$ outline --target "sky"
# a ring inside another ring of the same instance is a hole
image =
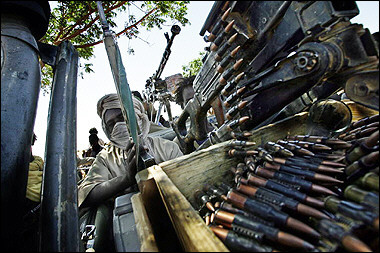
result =
[[[182,66],[199,57],[199,53],[204,51],[204,47],[208,46],[199,33],[213,5],[214,1],[191,1],[188,7],[188,18],[191,24],[185,26],[169,21],[161,30],[157,28],[148,32],[144,29],[140,29],[139,39],[137,38],[130,40],[123,35],[117,39],[130,88],[141,93],[145,86],[146,80],[154,74],[159,65],[166,46],[165,31],[171,36],[170,28],[174,24],[181,26],[181,31],[174,39],[171,49],[171,54],[162,73],[162,78],[182,72]],[[101,127],[101,121],[96,112],[97,101],[106,94],[116,93],[116,90],[104,44],[102,43],[94,47],[94,56],[89,62],[93,64],[94,73],[84,73],[83,80],[79,75],[77,82],[77,150],[83,151],[89,147],[89,129],[93,127],[97,128],[99,137],[106,142],[109,142]],[[33,154],[44,158],[49,103],[51,94],[43,94],[42,89],[40,92],[34,129],[37,139],[33,147]],[[351,19],[351,23],[361,23],[373,33],[379,31],[379,1],[356,1],[361,14]],[[116,33],[124,27],[124,23],[127,19],[127,13],[120,13],[115,21],[119,28],[112,28]],[[181,111],[179,106],[172,103],[172,110],[173,116],[179,115]],[[134,49],[133,55],[127,53],[128,46]],[[56,3],[49,1],[52,10]],[[167,120],[167,113],[163,115]]]

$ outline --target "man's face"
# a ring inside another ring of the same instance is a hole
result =
[[[123,117],[121,109],[117,108],[113,109],[109,109],[105,111],[104,118],[105,122],[108,133],[111,133],[114,127],[117,122],[124,122],[124,117]]]

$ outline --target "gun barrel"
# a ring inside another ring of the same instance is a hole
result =
[[[170,39],[168,40],[167,45],[164,52],[159,66],[156,72],[153,77],[153,80],[155,80],[159,79],[161,75],[169,57],[171,53],[171,51],[170,49],[172,45],[174,39],[176,35],[177,35],[180,33],[181,29],[178,25],[173,25],[171,29],[172,34]]]

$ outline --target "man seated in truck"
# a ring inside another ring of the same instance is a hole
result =
[[[130,138],[122,113],[119,100],[117,94],[109,94],[104,96],[98,101],[97,108],[97,112],[102,121],[102,127],[107,137],[110,140],[111,144],[99,152],[86,177],[78,187],[78,201],[80,216],[81,231],[83,231],[84,222],[90,218],[91,214],[95,212],[95,226],[99,240],[95,240],[93,247],[96,251],[107,250],[114,245],[107,245],[107,242],[112,242],[112,215],[113,203],[115,198],[121,195],[137,191],[137,187],[135,177],[137,171],[135,159],[135,147]],[[177,144],[172,141],[157,137],[149,137],[149,120],[144,110],[142,103],[133,97],[133,103],[136,115],[138,125],[141,131],[140,138],[148,153],[153,156],[157,164],[183,155]],[[87,212],[92,208],[98,209],[94,211]]]

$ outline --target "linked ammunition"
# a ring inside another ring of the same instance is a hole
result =
[[[218,35],[213,42],[210,48],[211,51],[216,51],[223,41],[225,37],[232,29],[233,25],[235,21],[233,20],[229,22],[223,31],[219,34]]]
[[[295,144],[290,143],[287,141],[279,140],[278,139],[277,144],[281,145],[286,148],[293,152],[301,155],[305,155],[314,156],[314,153]]]
[[[230,37],[227,42],[228,43],[223,44],[222,47],[220,47],[216,54],[215,59],[216,62],[220,62],[221,61],[223,56],[226,52],[227,50],[232,44],[236,39],[238,35],[238,33],[236,33]]]
[[[243,163],[238,163],[236,167],[236,171],[235,174],[242,175],[244,174],[242,173],[244,173],[246,169],[246,165]]]
[[[217,72],[219,73],[223,73],[225,69],[228,65],[235,57],[237,53],[240,49],[240,46],[238,46],[233,50],[232,50],[230,54],[221,61],[217,68]]]
[[[264,168],[269,169],[276,170],[282,172],[286,172],[291,174],[303,176],[307,179],[320,181],[330,183],[343,183],[343,181],[333,178],[333,177],[314,172],[315,171],[306,170],[298,168],[291,167],[283,164],[273,164],[266,162],[264,164]]]
[[[213,42],[217,34],[221,27],[227,25],[227,22],[225,21],[230,13],[231,12],[231,8],[229,8],[229,9],[225,11],[221,18],[211,31],[208,37],[208,40],[211,42]]]
[[[325,172],[334,173],[343,173],[343,168],[341,169],[330,167],[324,165],[320,165],[308,162],[304,160],[292,158],[285,158],[287,159],[275,157],[274,160],[275,163],[282,164],[292,167],[299,168],[303,168],[315,171]]]
[[[268,150],[272,152],[277,152],[281,155],[287,157],[291,157],[295,155],[291,152],[291,151],[276,143],[272,142],[268,141],[270,142],[265,143],[264,147]]]
[[[243,93],[245,89],[245,87],[243,87],[237,90],[237,91],[233,93],[228,97],[226,99],[224,102],[224,105],[228,108],[239,98],[242,93],[243,95]]]
[[[289,140],[288,142],[292,144],[295,144],[304,148],[314,151],[328,151],[332,150],[332,148],[328,146],[321,144],[309,142],[297,140]]]
[[[348,232],[342,227],[338,225],[338,224],[331,220],[325,219],[317,221],[313,220],[317,229],[323,236],[335,241],[341,244],[346,250],[354,252],[371,252],[372,250],[363,242]]]
[[[218,188],[210,184],[207,184],[207,183],[203,185],[203,191],[204,191],[210,195],[213,195],[217,197],[217,199],[221,200],[222,201],[226,201],[227,199],[227,198],[223,191],[222,191]],[[214,207],[217,208],[217,206],[215,203]]]
[[[327,188],[303,179],[298,176],[284,172],[267,170],[263,168],[260,166],[258,166],[255,171],[256,174],[265,178],[274,179],[285,182],[291,185],[296,185],[300,187],[303,191],[310,192],[314,192],[323,194],[328,195],[337,195],[336,193]]]
[[[301,135],[298,135],[294,136],[287,136],[286,139],[289,140],[298,140],[310,142],[315,143],[325,144],[330,146],[331,145],[339,145],[350,144],[345,141],[334,138],[330,138],[323,136],[319,136]]]
[[[248,147],[256,145],[256,143],[255,142],[247,141],[237,140],[233,140],[227,145],[234,147]]]
[[[232,90],[236,87],[237,84],[241,79],[244,75],[244,72],[243,72],[239,74],[235,77],[235,78],[227,83],[221,92],[222,95],[224,96],[228,96]]]
[[[367,128],[376,127],[380,126],[379,125],[379,122],[373,122],[373,123],[356,128],[350,131],[344,133],[338,136],[338,138],[343,139],[345,137],[355,133],[363,130]]]
[[[230,204],[227,202],[223,201],[221,204],[220,209],[221,210],[235,214],[240,214],[247,217],[249,219],[263,224],[267,226],[274,227],[275,227],[275,225],[273,221],[271,221],[265,220],[257,216],[242,210],[234,207]]]
[[[345,150],[350,149],[353,145],[352,143],[348,142],[344,143],[332,144],[329,144],[330,147],[332,147],[332,149],[336,151],[337,150]]]
[[[345,164],[327,160],[324,160],[321,158],[313,156],[308,157],[306,156],[302,157],[294,156],[296,157],[287,158],[287,160],[296,162],[298,161],[311,163],[319,165],[325,165],[334,167],[338,167],[340,169],[346,166]]]
[[[373,151],[375,146],[378,142],[379,138],[379,131],[376,131],[367,138],[362,142],[356,146],[354,146],[351,150],[347,151],[347,153],[345,157],[345,160],[346,164],[350,164],[358,160],[363,156]]]
[[[378,230],[379,228],[379,215],[374,212],[369,211],[368,209],[358,204],[352,202],[341,200],[333,196],[329,196],[324,199],[326,209],[331,212],[336,213],[338,212],[351,218],[355,220],[358,220],[364,222],[364,224],[371,226]]]
[[[234,157],[244,157],[248,156],[257,155],[258,153],[258,151],[254,150],[240,150],[232,149],[228,151],[229,156]]]
[[[269,152],[264,149],[260,147],[257,147],[256,149],[258,152],[257,156],[262,159],[269,162],[273,162],[273,158],[269,153]]]
[[[198,204],[201,210],[202,209],[204,205],[207,209],[213,212],[215,211],[215,209],[213,205],[210,200],[209,196],[204,192],[201,190],[196,190],[194,194],[194,197]]]
[[[233,186],[226,182],[222,181],[223,182],[218,182],[216,186],[221,190],[222,190],[224,195],[226,195],[228,192]]]
[[[345,141],[349,141],[357,139],[368,136],[378,130],[378,127],[370,127],[354,133],[350,135],[346,136],[342,138]]]
[[[362,188],[367,189],[371,191],[375,191],[379,192],[379,175],[373,172],[369,172],[362,177],[358,179],[355,183],[361,187]]]
[[[250,171],[254,171],[256,166],[255,164],[255,160],[252,156],[248,156],[244,158],[244,161],[247,167]]]
[[[324,202],[318,199],[309,196],[304,193],[301,192],[291,188],[285,187],[285,186],[270,179],[266,179],[253,174],[249,173],[247,179],[249,184],[252,185],[259,187],[264,187],[269,189],[283,194],[287,196],[295,199],[304,203],[321,208],[325,207],[324,206]]]
[[[219,209],[216,213],[216,219],[228,224],[235,224],[239,226],[247,228],[251,230],[263,233],[267,239],[276,242],[292,247],[299,248],[312,249],[315,247],[303,239],[300,238],[282,231],[276,228],[267,226],[263,224],[253,221],[242,215],[230,213]]]
[[[342,154],[336,154],[320,153],[316,153],[313,157],[324,159],[338,161],[342,161],[340,160],[344,159],[344,155]]]
[[[244,123],[248,120],[249,120],[249,117],[248,116],[244,116],[240,118],[232,121],[228,123],[227,124],[227,128],[229,131],[233,131],[236,128]]]
[[[366,191],[362,189],[361,189],[355,185],[349,185],[344,191],[344,197],[349,200],[351,200],[357,203],[364,204],[365,204],[377,210],[379,209],[379,195],[375,193],[370,191]]]
[[[236,168],[234,182],[237,183],[239,179],[243,176],[243,172],[244,173],[246,169],[246,165],[243,163],[239,163]]]
[[[239,235],[256,240],[258,242],[262,243],[264,236],[264,234],[256,231],[254,231],[245,227],[240,226],[235,224],[230,224],[219,219],[214,219],[214,223],[213,224],[221,226],[224,228],[232,231]],[[218,211],[219,210],[215,211],[218,212]]]
[[[242,236],[250,238],[258,241],[258,243],[259,241],[261,246],[262,244],[261,245],[262,242],[264,237],[263,233],[260,233],[246,228],[241,226],[236,226],[238,225],[231,224],[229,229],[238,234],[238,235],[242,235]],[[227,227],[228,229],[228,225],[224,225]]]
[[[275,208],[270,205],[264,203],[253,199],[249,199],[249,198],[239,193],[235,190],[231,189],[227,194],[228,201],[237,207],[247,211],[255,215],[257,215],[264,219],[268,220],[272,220],[276,225],[288,227],[308,234],[315,237],[319,237],[320,235],[319,233],[309,226],[298,220],[291,217],[287,214],[281,211],[276,210]]]
[[[240,103],[232,107],[231,108],[226,114],[226,118],[229,120],[230,120],[236,115],[237,115],[240,110],[241,110],[247,105],[248,101],[241,101]]]
[[[375,115],[361,119],[358,121],[351,123],[350,127],[347,129],[354,129],[358,127],[364,126],[377,121],[378,123],[380,116],[379,118],[379,114],[378,114],[376,115]]]
[[[239,59],[235,64],[222,74],[221,78],[219,80],[219,85],[224,86],[225,86],[230,77],[239,69],[243,62],[243,59]]]
[[[379,151],[376,151],[362,157],[362,158],[357,161],[346,167],[344,171],[347,176],[347,182],[352,182],[356,180],[368,172],[372,169],[373,169],[378,165],[379,157]]]
[[[250,197],[269,204],[274,205],[281,207],[284,206],[291,210],[296,211],[304,215],[319,218],[319,219],[326,218],[330,218],[318,210],[309,206],[303,204],[298,201],[284,195],[280,193],[261,187],[257,187],[245,185],[238,183],[236,187],[237,191],[246,195]]]
[[[225,244],[230,250],[235,251],[259,252],[270,252],[274,250],[271,247],[262,245],[251,239],[248,239],[244,237],[240,236],[236,233],[230,230],[229,230],[215,226],[210,226],[210,228]]]
[[[236,132],[232,131],[231,133],[230,131],[231,136],[233,139],[242,140],[247,140],[248,138],[248,137],[252,136],[252,133],[250,132],[245,131],[243,132]]]

